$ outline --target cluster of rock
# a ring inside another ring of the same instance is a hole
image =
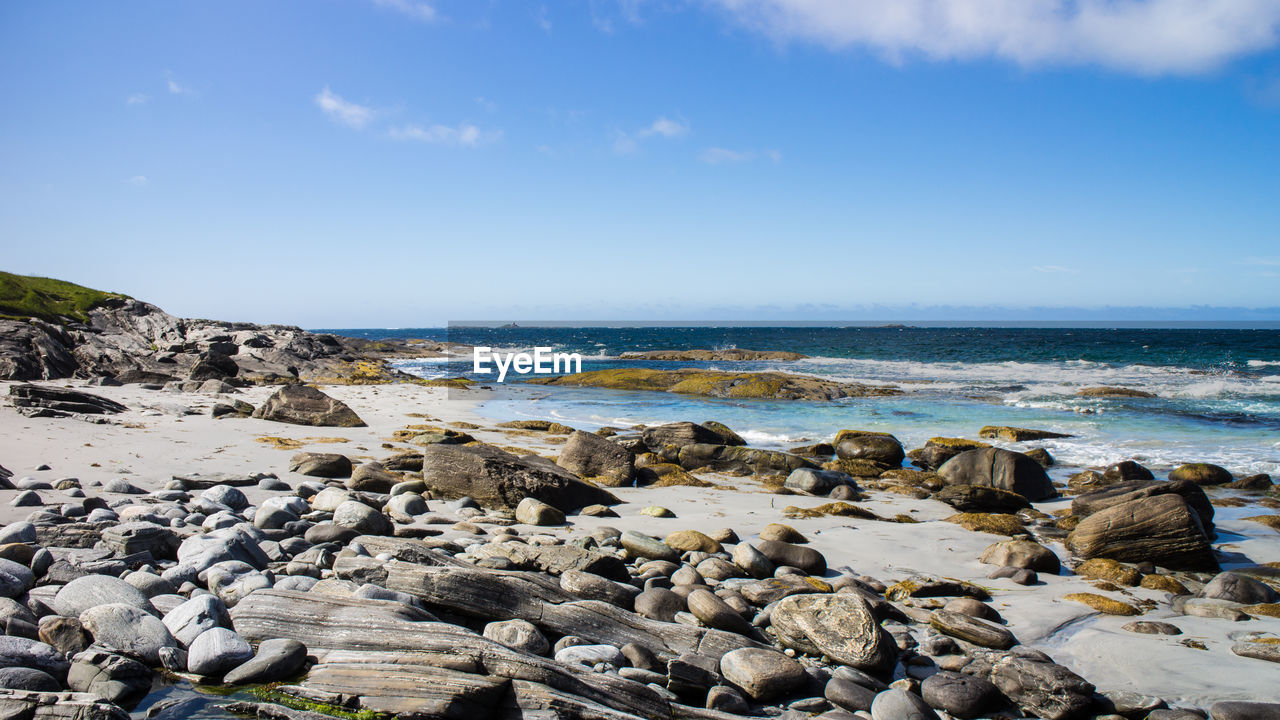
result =
[[[810,376],[776,372],[739,372],[682,368],[669,370],[642,368],[623,368],[591,371],[560,376],[534,378],[527,381],[534,384],[608,388],[622,390],[662,391],[690,395],[722,398],[826,401],[844,398],[894,396],[903,393],[899,388],[827,380]]]
[[[436,343],[377,342],[308,332],[298,327],[177,318],[151,304],[117,296],[88,311],[86,323],[69,318],[61,325],[34,318],[23,320],[0,318],[0,379],[21,381],[64,378],[104,378],[106,382],[133,383],[162,383],[176,381],[274,382],[291,379],[347,378],[360,369],[354,366],[361,360],[379,361],[393,356],[414,357],[435,355],[446,348]]]

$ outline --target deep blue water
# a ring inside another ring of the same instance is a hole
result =
[[[903,397],[816,403],[717,400],[653,393],[523,386],[511,378],[480,410],[496,418],[551,417],[582,427],[679,420],[721,419],[757,445],[778,447],[828,437],[841,428],[860,427],[892,431],[911,446],[935,435],[974,436],[983,424],[1006,424],[1050,428],[1074,434],[1074,438],[1041,443],[1065,463],[1086,467],[1135,457],[1157,469],[1191,461],[1215,461],[1238,473],[1280,472],[1280,329],[1231,329],[868,327],[457,328],[333,330],[339,334],[370,338],[415,338],[490,346],[508,351],[544,346],[584,355],[583,370],[623,366],[675,367],[683,364],[618,359],[626,351],[730,347],[795,351],[812,357],[790,363],[686,363],[719,369],[780,370],[846,381],[893,385],[907,391]],[[471,359],[469,354],[452,361],[407,362],[403,369],[427,377],[470,375]],[[1078,397],[1081,387],[1115,384],[1156,393],[1153,399]]]

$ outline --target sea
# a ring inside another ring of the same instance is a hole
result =
[[[692,367],[740,371],[780,371],[834,380],[896,387],[905,392],[897,397],[853,398],[827,402],[717,399],[664,393],[531,385],[511,375],[500,385],[494,375],[474,376],[470,352],[447,358],[400,362],[400,370],[425,378],[471,377],[494,389],[484,394],[477,412],[494,420],[549,419],[584,429],[670,422],[720,420],[755,446],[778,449],[830,439],[840,428],[892,432],[910,449],[935,436],[975,438],[984,425],[1007,425],[1052,430],[1072,437],[1033,443],[1048,450],[1062,468],[1100,467],[1131,458],[1159,472],[1190,461],[1220,464],[1238,476],[1262,473],[1280,475],[1280,328],[922,327],[895,325],[840,327],[691,326],[555,327],[512,326],[391,329],[331,329],[324,332],[371,339],[420,339],[491,347],[500,352],[531,352],[535,346],[583,356],[583,371],[622,367]],[[620,358],[628,351],[730,348],[793,351],[809,357],[789,362],[669,362]],[[1115,385],[1152,393],[1154,398],[1079,396],[1081,388]]]

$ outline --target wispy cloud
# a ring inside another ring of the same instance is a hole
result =
[[[166,73],[166,86],[168,93],[176,95],[196,95],[195,90],[189,86],[181,83],[174,79],[171,73]]]
[[[549,16],[549,12],[546,5],[541,5],[535,16],[535,20],[538,26],[545,32],[551,32],[553,27]]]
[[[914,55],[940,61],[997,58],[1024,66],[1051,65],[1097,65],[1125,72],[1153,75],[1201,73],[1240,57],[1271,49],[1280,44],[1280,3],[1270,0],[857,0],[711,0],[740,24],[781,41],[798,40],[815,42],[833,48],[866,48],[895,63]]]
[[[640,141],[649,138],[675,139],[688,134],[690,130],[688,122],[682,119],[678,120],[672,120],[665,116],[659,116],[651,124],[632,133],[616,131],[613,137],[613,148],[615,153],[622,155],[634,153],[639,149]]]
[[[394,11],[418,21],[425,22],[433,22],[440,18],[433,4],[419,0],[372,0],[373,4],[378,7]]]
[[[149,96],[143,93],[135,93],[126,97],[126,104],[130,106],[145,105],[149,100]]]
[[[367,125],[375,117],[376,113],[374,109],[352,102],[348,101],[334,93],[327,86],[314,97],[315,104],[327,115],[335,121],[352,128],[361,129]]]
[[[708,147],[698,154],[699,160],[705,163],[714,165],[731,164],[750,162],[763,157],[775,163],[782,161],[782,154],[776,150],[757,151],[753,150],[735,150],[718,147]]]
[[[1039,265],[1032,267],[1032,270],[1040,273],[1057,274],[1072,274],[1078,272],[1072,268],[1056,265]]]
[[[140,187],[148,185],[148,178],[142,175],[136,175],[129,178],[126,182],[134,186]]]
[[[1243,264],[1254,266],[1280,267],[1280,257],[1251,257],[1244,260]]]
[[[496,112],[498,108],[498,104],[494,101],[493,101],[481,96],[475,98],[475,102],[486,111],[490,113]]]
[[[390,129],[388,134],[392,139],[442,145],[473,148],[499,141],[502,136],[502,130],[483,130],[475,125],[463,124],[452,126],[434,124],[429,126],[415,125],[406,125]]]

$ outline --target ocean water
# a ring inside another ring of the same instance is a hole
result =
[[[1059,472],[1135,458],[1158,472],[1191,461],[1217,462],[1238,475],[1266,472],[1280,476],[1280,329],[1008,328],[896,327],[451,328],[386,330],[350,329],[329,332],[368,338],[420,338],[517,351],[539,346],[583,354],[583,370],[631,366],[666,368],[685,366],[740,370],[776,370],[837,380],[896,386],[906,393],[894,398],[856,398],[832,402],[732,401],[658,393],[524,385],[511,376],[500,386],[493,376],[477,377],[496,389],[479,411],[496,420],[545,417],[583,428],[688,420],[725,422],[758,447],[781,448],[827,439],[841,428],[891,431],[909,447],[917,447],[934,435],[976,437],[980,426],[994,424],[1052,429],[1075,437],[1034,443],[1049,450],[1060,463]],[[795,362],[693,363],[620,360],[626,351],[733,347],[800,352],[811,357]],[[471,376],[471,359],[469,354],[450,361],[406,361],[401,369],[424,377]],[[1156,398],[1087,398],[1076,395],[1081,388],[1101,385],[1122,386],[1154,393]]]

